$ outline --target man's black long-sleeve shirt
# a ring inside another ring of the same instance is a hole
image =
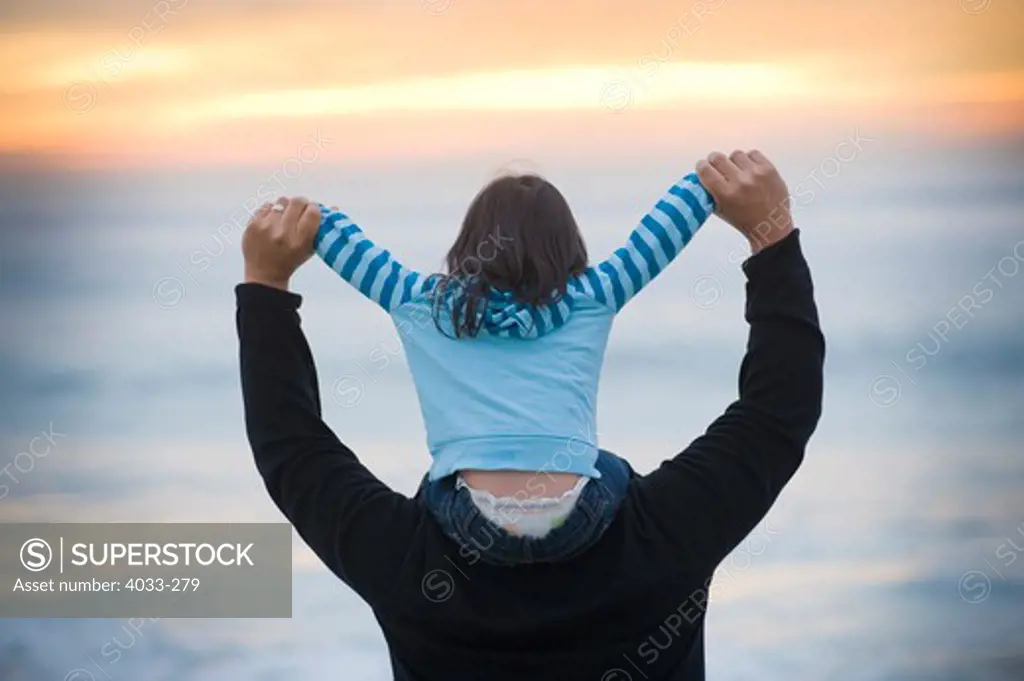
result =
[[[423,506],[381,483],[322,421],[315,364],[299,323],[299,295],[251,283],[237,286],[242,381],[248,434],[258,467],[271,497],[322,561],[371,606],[389,646],[396,679],[415,681],[509,680],[604,681],[649,680],[692,681],[703,678],[702,632],[711,575],[718,564],[761,520],[798,467],[821,412],[824,340],[820,331],[809,270],[796,232],[746,261],[749,338],[740,373],[738,399],[692,444],[651,473],[633,480],[614,522],[593,549],[564,563],[504,567],[488,565],[443,535]]]

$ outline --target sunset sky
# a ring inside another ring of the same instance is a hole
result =
[[[182,0],[113,0],[97,4],[54,0],[38,3],[6,3],[1,12],[0,153],[100,162],[222,162],[284,153],[318,130],[342,141],[345,155],[411,155],[475,150],[499,140],[592,139],[611,127],[628,140],[651,139],[680,125],[699,126],[710,136],[746,121],[791,132],[840,116],[948,136],[1016,134],[1024,128],[1024,3],[1019,0],[698,0],[689,2],[436,0],[403,0],[327,2],[256,0],[216,3]]]

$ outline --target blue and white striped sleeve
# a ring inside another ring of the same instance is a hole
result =
[[[314,244],[317,255],[332,269],[366,296],[389,312],[418,295],[428,292],[437,282],[437,275],[425,276],[400,264],[387,250],[375,245],[349,217],[337,210],[320,204],[321,222]]]
[[[617,312],[645,286],[649,283],[679,254],[714,211],[713,199],[700,182],[696,174],[692,172],[670,188],[649,213],[644,216],[623,247],[616,250],[608,259],[588,269],[569,284],[573,289],[611,307]]]

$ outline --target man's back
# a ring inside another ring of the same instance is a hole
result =
[[[702,653],[700,637],[711,573],[675,550],[645,511],[641,492],[634,483],[616,518],[597,545],[579,557],[562,563],[507,567],[491,565],[475,557],[471,548],[457,546],[430,522],[425,522],[408,549],[409,558],[396,576],[390,598],[374,607],[390,646],[397,679],[591,679],[595,681],[623,681],[630,678],[690,680],[703,678],[702,664],[687,670],[687,659]]]

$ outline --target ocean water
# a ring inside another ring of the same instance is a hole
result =
[[[908,150],[880,143],[831,175],[808,179],[830,149],[794,149],[780,164],[795,194],[795,213],[814,276],[828,349],[824,416],[799,473],[761,526],[720,566],[708,616],[707,661],[711,679],[996,680],[1024,679],[1024,382],[1024,165],[1019,144]],[[0,467],[40,431],[51,429],[63,437],[0,501],[0,520],[13,521],[258,521],[279,519],[254,470],[243,432],[231,287],[240,277],[239,229],[229,224],[273,168],[192,172],[80,173],[39,169],[5,176],[0,258],[3,352],[0,358]],[[131,626],[128,620],[0,620],[0,680],[9,681],[376,680],[390,678],[385,645],[368,608],[323,569],[296,538],[292,620],[164,620]],[[601,386],[598,432],[602,442],[645,472],[686,445],[733,399],[744,340],[741,239],[716,218],[660,279],[622,314],[613,333]],[[386,317],[314,260],[297,277],[306,329],[320,372],[326,420],[374,471],[398,489],[411,493],[428,462],[412,383]],[[431,169],[429,184],[417,165],[311,167],[287,189],[343,206],[377,239],[417,268],[437,268],[469,198],[499,164],[493,158],[455,160]],[[671,158],[654,158],[616,165],[554,160],[541,167],[569,196],[595,258],[611,250],[678,172]],[[343,379],[360,387],[358,401],[336,389]],[[100,652],[113,641],[123,653],[115,662]]]

